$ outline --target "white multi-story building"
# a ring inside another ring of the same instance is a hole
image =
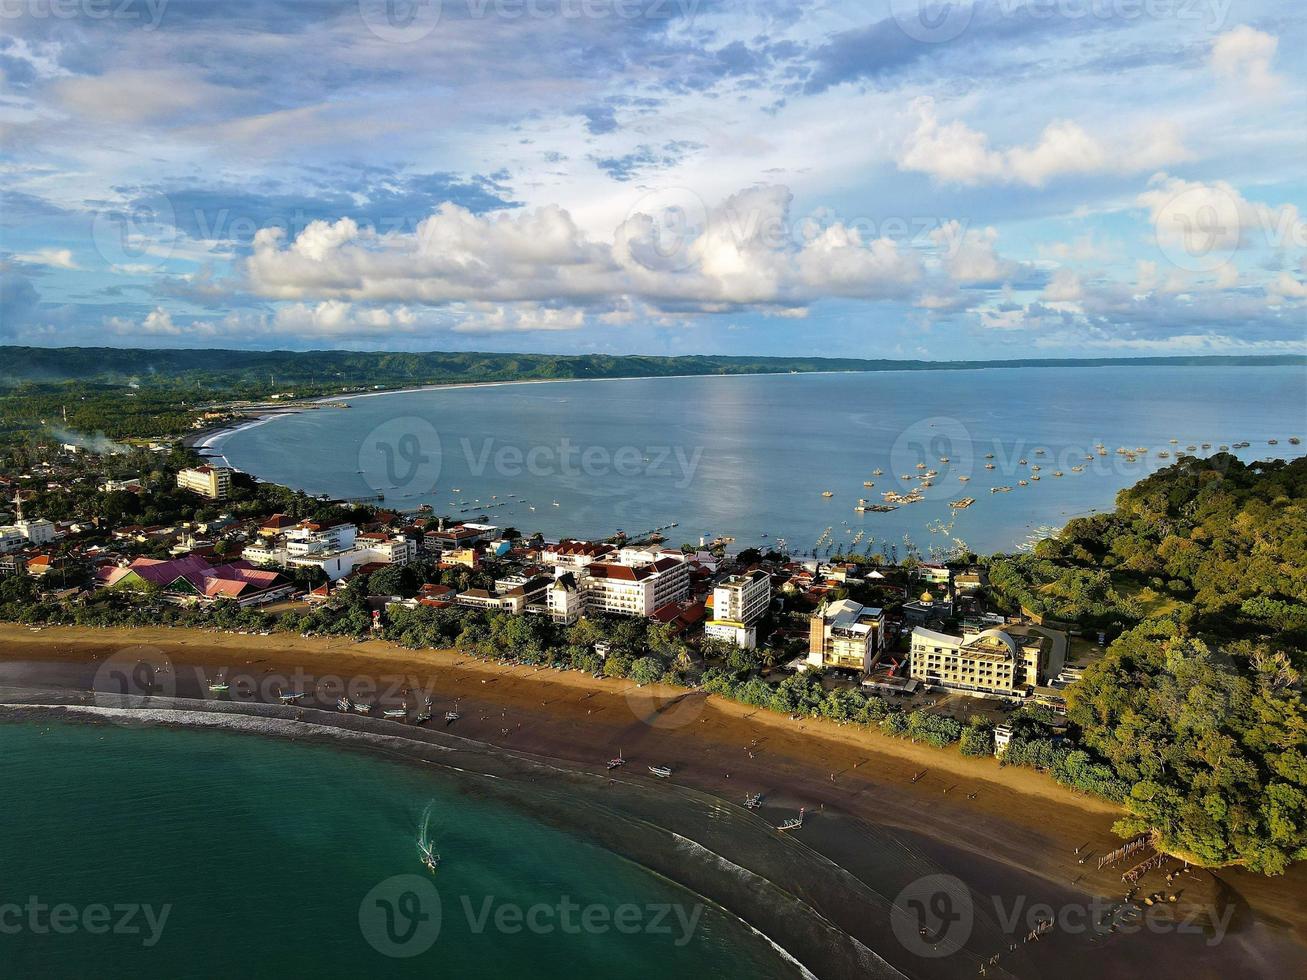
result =
[[[808,665],[814,667],[832,667],[868,671],[884,646],[885,618],[883,609],[866,607],[849,598],[832,603],[823,603],[810,619],[810,640]]]
[[[713,596],[713,618],[704,625],[705,635],[711,638],[731,642],[740,647],[753,649],[757,644],[756,622],[767,612],[772,594],[770,576],[759,568],[746,573],[728,577],[715,586]]]
[[[598,561],[611,559],[615,550],[611,544],[565,539],[555,544],[546,544],[542,550],[541,559],[543,563],[554,566],[556,569],[577,572]]]
[[[567,571],[557,576],[547,593],[547,604],[551,619],[559,624],[569,625],[577,621],[583,610],[583,595],[573,572]]]
[[[666,557],[640,566],[603,562],[592,562],[583,572],[580,580],[586,612],[646,617],[662,606],[685,599],[689,594],[690,566],[680,558]]]
[[[1050,642],[1043,634],[1024,626],[1015,625],[981,630],[965,629],[961,637],[917,627],[913,629],[908,674],[924,683],[970,693],[1009,695],[1020,694],[1038,685],[1048,668]]]
[[[418,547],[416,542],[402,535],[392,536],[377,534],[359,535],[355,525],[346,521],[330,525],[305,522],[290,529],[280,539],[255,541],[246,546],[242,553],[244,559],[256,564],[286,567],[320,567],[332,582],[348,575],[354,568],[369,563],[404,564],[418,559]]]
[[[194,468],[183,468],[177,472],[177,486],[210,499],[219,500],[227,498],[230,494],[232,469],[225,467],[206,465]]]

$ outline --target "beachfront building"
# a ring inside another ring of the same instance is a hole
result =
[[[574,573],[569,571],[559,575],[548,589],[547,596],[547,605],[550,617],[554,622],[565,625],[571,625],[578,620],[583,610],[583,596]]]
[[[771,577],[759,568],[743,574],[730,576],[716,585],[713,594],[713,618],[704,625],[705,635],[710,638],[731,642],[740,647],[751,649],[757,646],[757,623],[769,609],[771,597]]]
[[[690,567],[682,558],[669,556],[636,566],[614,562],[593,562],[584,569],[581,579],[585,611],[589,613],[647,617],[660,607],[686,599],[690,589]]]
[[[230,495],[231,488],[232,468],[213,466],[207,464],[194,468],[185,468],[178,470],[176,486],[212,500],[224,500]]]
[[[165,561],[139,557],[126,566],[105,566],[96,571],[96,587],[145,592],[156,592],[169,602],[181,605],[208,604],[223,599],[233,600],[243,607],[270,602],[291,595],[295,587],[278,572],[254,568],[248,562],[240,561],[214,566],[200,556],[190,555]]]
[[[564,539],[555,544],[546,544],[542,550],[541,561],[562,571],[579,572],[594,562],[612,559],[615,549],[611,544]]]
[[[1050,642],[1046,636],[1023,626],[1008,626],[1002,629],[964,630],[961,637],[918,627],[913,630],[909,662],[909,675],[927,684],[968,693],[1005,695],[1024,695],[1038,685],[1047,669]]]
[[[379,533],[359,534],[357,526],[347,521],[325,522],[303,521],[273,538],[260,538],[247,544],[242,553],[243,560],[259,565],[281,567],[316,567],[321,569],[330,581],[336,581],[351,573],[355,568],[372,563],[387,564],[405,564],[418,559],[418,544],[408,536]]]
[[[863,606],[850,598],[833,602],[823,601],[810,619],[809,632],[809,651],[807,661],[809,667],[831,667],[869,672],[883,650],[885,642],[885,617],[883,609]]]

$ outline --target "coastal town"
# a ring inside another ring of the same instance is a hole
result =
[[[998,752],[1011,732],[1006,715],[1039,706],[1053,723],[1064,708],[1063,694],[1105,641],[1028,610],[1001,608],[988,597],[985,567],[973,560],[948,564],[856,554],[817,558],[749,548],[731,553],[723,541],[674,546],[655,533],[644,539],[552,540],[489,523],[486,514],[470,520],[315,498],[260,482],[167,444],[153,443],[107,454],[67,443],[24,451],[0,478],[12,519],[0,531],[0,590],[11,616],[32,624],[180,623],[246,631],[291,631],[387,639],[410,645],[426,634],[434,645],[465,647],[490,657],[687,686],[754,682],[752,695],[801,686],[833,698],[850,691],[903,711],[967,721]],[[497,644],[493,638],[509,632],[519,640]]]

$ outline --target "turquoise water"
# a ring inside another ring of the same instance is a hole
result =
[[[515,385],[405,393],[352,399],[349,410],[323,409],[280,418],[221,437],[215,445],[236,466],[266,479],[337,497],[383,492],[389,505],[408,509],[424,503],[464,521],[485,514],[492,523],[551,535],[606,536],[620,528],[632,535],[677,522],[666,534],[673,545],[719,534],[736,538],[737,548],[785,540],[796,553],[834,545],[861,551],[903,548],[905,533],[923,550],[961,540],[980,551],[1011,549],[1042,528],[1112,504],[1115,493],[1170,462],[1156,453],[1250,441],[1244,460],[1301,455],[1287,438],[1307,435],[1307,371],[1300,367],[1118,367],[684,378]],[[924,501],[887,513],[854,513],[859,496],[880,504],[883,490],[903,491],[917,482],[918,462],[940,472]],[[1093,453],[1100,440],[1110,449],[1148,447],[1137,463]],[[955,511],[947,504],[965,495],[977,498],[969,509]],[[1034,465],[1042,466],[1041,479],[1019,487]]]
[[[481,977],[664,977],[680,973],[767,978],[794,975],[762,940],[697,897],[607,852],[456,786],[433,771],[337,749],[216,732],[23,723],[0,725],[0,772],[7,795],[0,849],[0,976],[198,977],[375,974]],[[423,811],[429,804],[434,842],[444,861],[435,877],[420,868],[415,842]],[[71,906],[76,925],[53,933],[48,913],[27,909],[32,897],[46,906]],[[139,907],[129,921],[125,906]]]

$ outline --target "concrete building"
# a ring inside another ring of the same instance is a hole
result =
[[[919,627],[913,630],[909,663],[909,675],[931,685],[972,693],[1010,696],[1025,693],[1039,685],[1047,669],[1050,643],[1047,637],[1024,626],[1009,626],[1002,629],[964,630],[963,636],[955,636]]]
[[[178,471],[177,478],[178,487],[198,494],[212,500],[225,500],[230,494],[231,488],[232,468],[206,465],[194,468],[184,468]]]
[[[690,587],[690,567],[683,559],[670,556],[637,566],[606,562],[593,562],[584,569],[579,580],[582,589],[584,610],[591,613],[647,617],[660,607],[687,598]]]
[[[558,569],[577,572],[597,561],[612,559],[616,549],[611,544],[565,539],[555,544],[546,544],[542,550],[541,561]]]
[[[570,625],[576,622],[583,610],[583,595],[573,572],[564,572],[554,580],[547,593],[547,604],[550,616],[553,621],[565,625]]]
[[[823,602],[810,619],[809,650],[807,662],[810,667],[832,667],[869,672],[883,650],[885,642],[885,617],[882,609],[864,606],[849,598],[832,603]]]
[[[710,638],[731,642],[741,647],[751,649],[757,646],[757,622],[767,613],[771,598],[771,580],[767,573],[759,568],[743,574],[730,576],[716,585],[713,594],[713,618],[704,625],[704,634]]]

